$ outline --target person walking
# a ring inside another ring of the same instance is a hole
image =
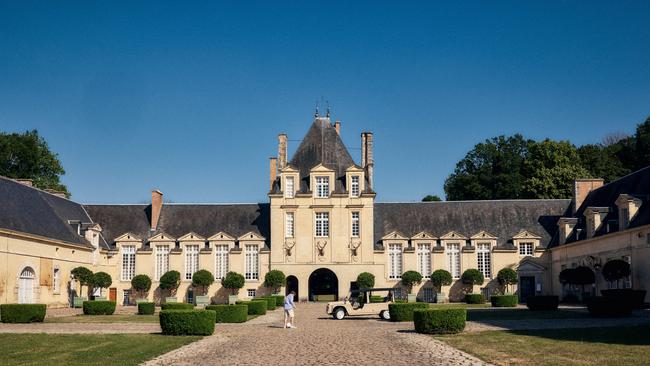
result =
[[[297,328],[294,324],[294,319],[295,315],[294,310],[296,307],[294,301],[295,292],[291,291],[285,298],[284,305],[284,328]]]

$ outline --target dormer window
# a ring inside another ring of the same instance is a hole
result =
[[[285,185],[284,190],[285,198],[294,198],[295,192],[295,187],[294,182],[295,184],[294,177],[292,176],[287,176],[289,177],[285,177]]]
[[[360,183],[358,174],[357,175],[351,176],[350,189],[350,195],[353,197],[359,197],[360,191]]]
[[[329,197],[330,189],[329,181],[329,177],[325,176],[318,176],[315,178],[316,184],[316,197],[319,198],[325,198]]]
[[[519,255],[522,256],[533,256],[534,250],[534,243],[530,242],[521,242],[519,245]]]
[[[621,194],[616,201],[616,205],[618,206],[619,222],[619,230],[624,230],[628,228],[631,222],[635,217],[639,210],[642,204],[642,200],[632,195],[625,194]]]

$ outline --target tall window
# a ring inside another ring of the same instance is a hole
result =
[[[193,275],[199,268],[199,245],[187,245],[185,249],[185,280],[191,280]]]
[[[350,192],[352,197],[359,197],[360,191],[359,176],[354,175],[356,176],[351,176],[351,181]]]
[[[329,177],[324,176],[320,176],[315,178],[316,182],[316,197],[320,198],[324,198],[329,197],[329,191],[330,193],[329,184]]]
[[[60,269],[58,268],[54,268],[53,271],[53,293],[60,293]]]
[[[448,243],[447,246],[447,255],[449,272],[451,273],[453,278],[457,279],[460,278],[460,268],[461,264],[460,259],[460,243]]]
[[[169,271],[169,254],[170,248],[166,245],[159,245],[155,247],[156,262],[155,279],[157,282],[162,275]]]
[[[315,231],[316,237],[329,237],[329,212],[316,212],[315,215]]]
[[[351,215],[351,236],[354,237],[359,237],[360,235],[360,213],[358,212],[352,212]]]
[[[533,252],[534,246],[532,242],[525,242],[519,244],[519,255],[522,256],[532,256]]]
[[[215,245],[215,279],[219,280],[225,277],[226,273],[228,272],[229,266],[229,259],[228,255],[229,251],[229,246],[226,244],[222,245]]]
[[[258,250],[258,245],[245,245],[245,280],[259,280],[259,273]]]
[[[490,247],[490,243],[477,243],[477,250],[478,270],[482,273],[485,278],[491,278],[491,262]]]
[[[389,244],[388,248],[389,258],[389,279],[400,279],[402,272],[402,249],[400,244]]]
[[[285,178],[285,190],[284,188],[286,198],[294,198],[295,189],[294,186],[294,176],[290,176]]]
[[[431,273],[431,257],[430,244],[417,244],[417,269],[420,274],[425,278],[430,277]]]
[[[285,237],[288,238],[293,238],[294,236],[294,213],[292,212],[286,212],[285,217]]]
[[[121,281],[130,281],[134,277],[135,273],[135,263],[136,249],[135,245],[126,245],[122,247],[122,262]]]

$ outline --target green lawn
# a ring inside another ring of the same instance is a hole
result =
[[[73,335],[63,334],[0,334],[0,352],[3,366],[22,365],[34,365],[53,364],[70,366],[81,365],[90,365],[101,363],[119,365],[136,365],[142,362],[202,338],[195,336],[166,336],[150,334]]]
[[[544,319],[571,319],[589,317],[588,313],[584,311],[561,310],[551,311],[532,311],[526,308],[494,308],[490,309],[468,309],[467,316],[468,321],[508,320]]]
[[[518,331],[490,331],[443,336],[436,336],[435,338],[459,349],[474,355],[485,361],[498,365],[547,366],[561,365],[566,366],[580,365],[621,366],[646,364],[650,350],[650,326],[638,326],[636,327],[623,327]]]
[[[159,318],[157,314],[153,315],[140,315],[130,314],[128,315],[79,315],[60,317],[46,318],[45,323],[133,323],[131,322],[140,323],[159,323]]]

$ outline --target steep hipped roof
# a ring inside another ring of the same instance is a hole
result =
[[[76,228],[68,222],[75,221],[85,223],[91,223],[91,219],[86,213],[81,205],[69,200],[17,182],[8,178],[0,177],[0,228],[50,238],[85,247],[92,247],[86,239],[77,233]]]
[[[512,237],[522,230],[527,230],[541,237],[540,244],[546,246],[557,229],[556,223],[558,218],[565,214],[570,204],[570,200],[497,200],[493,201],[460,201],[405,203],[375,203],[374,208],[374,229],[375,245],[385,235],[395,230],[409,237],[417,233],[425,231],[439,237],[451,231],[455,231],[469,237],[483,230],[487,230],[498,238],[497,245],[501,247],[510,246]]]

